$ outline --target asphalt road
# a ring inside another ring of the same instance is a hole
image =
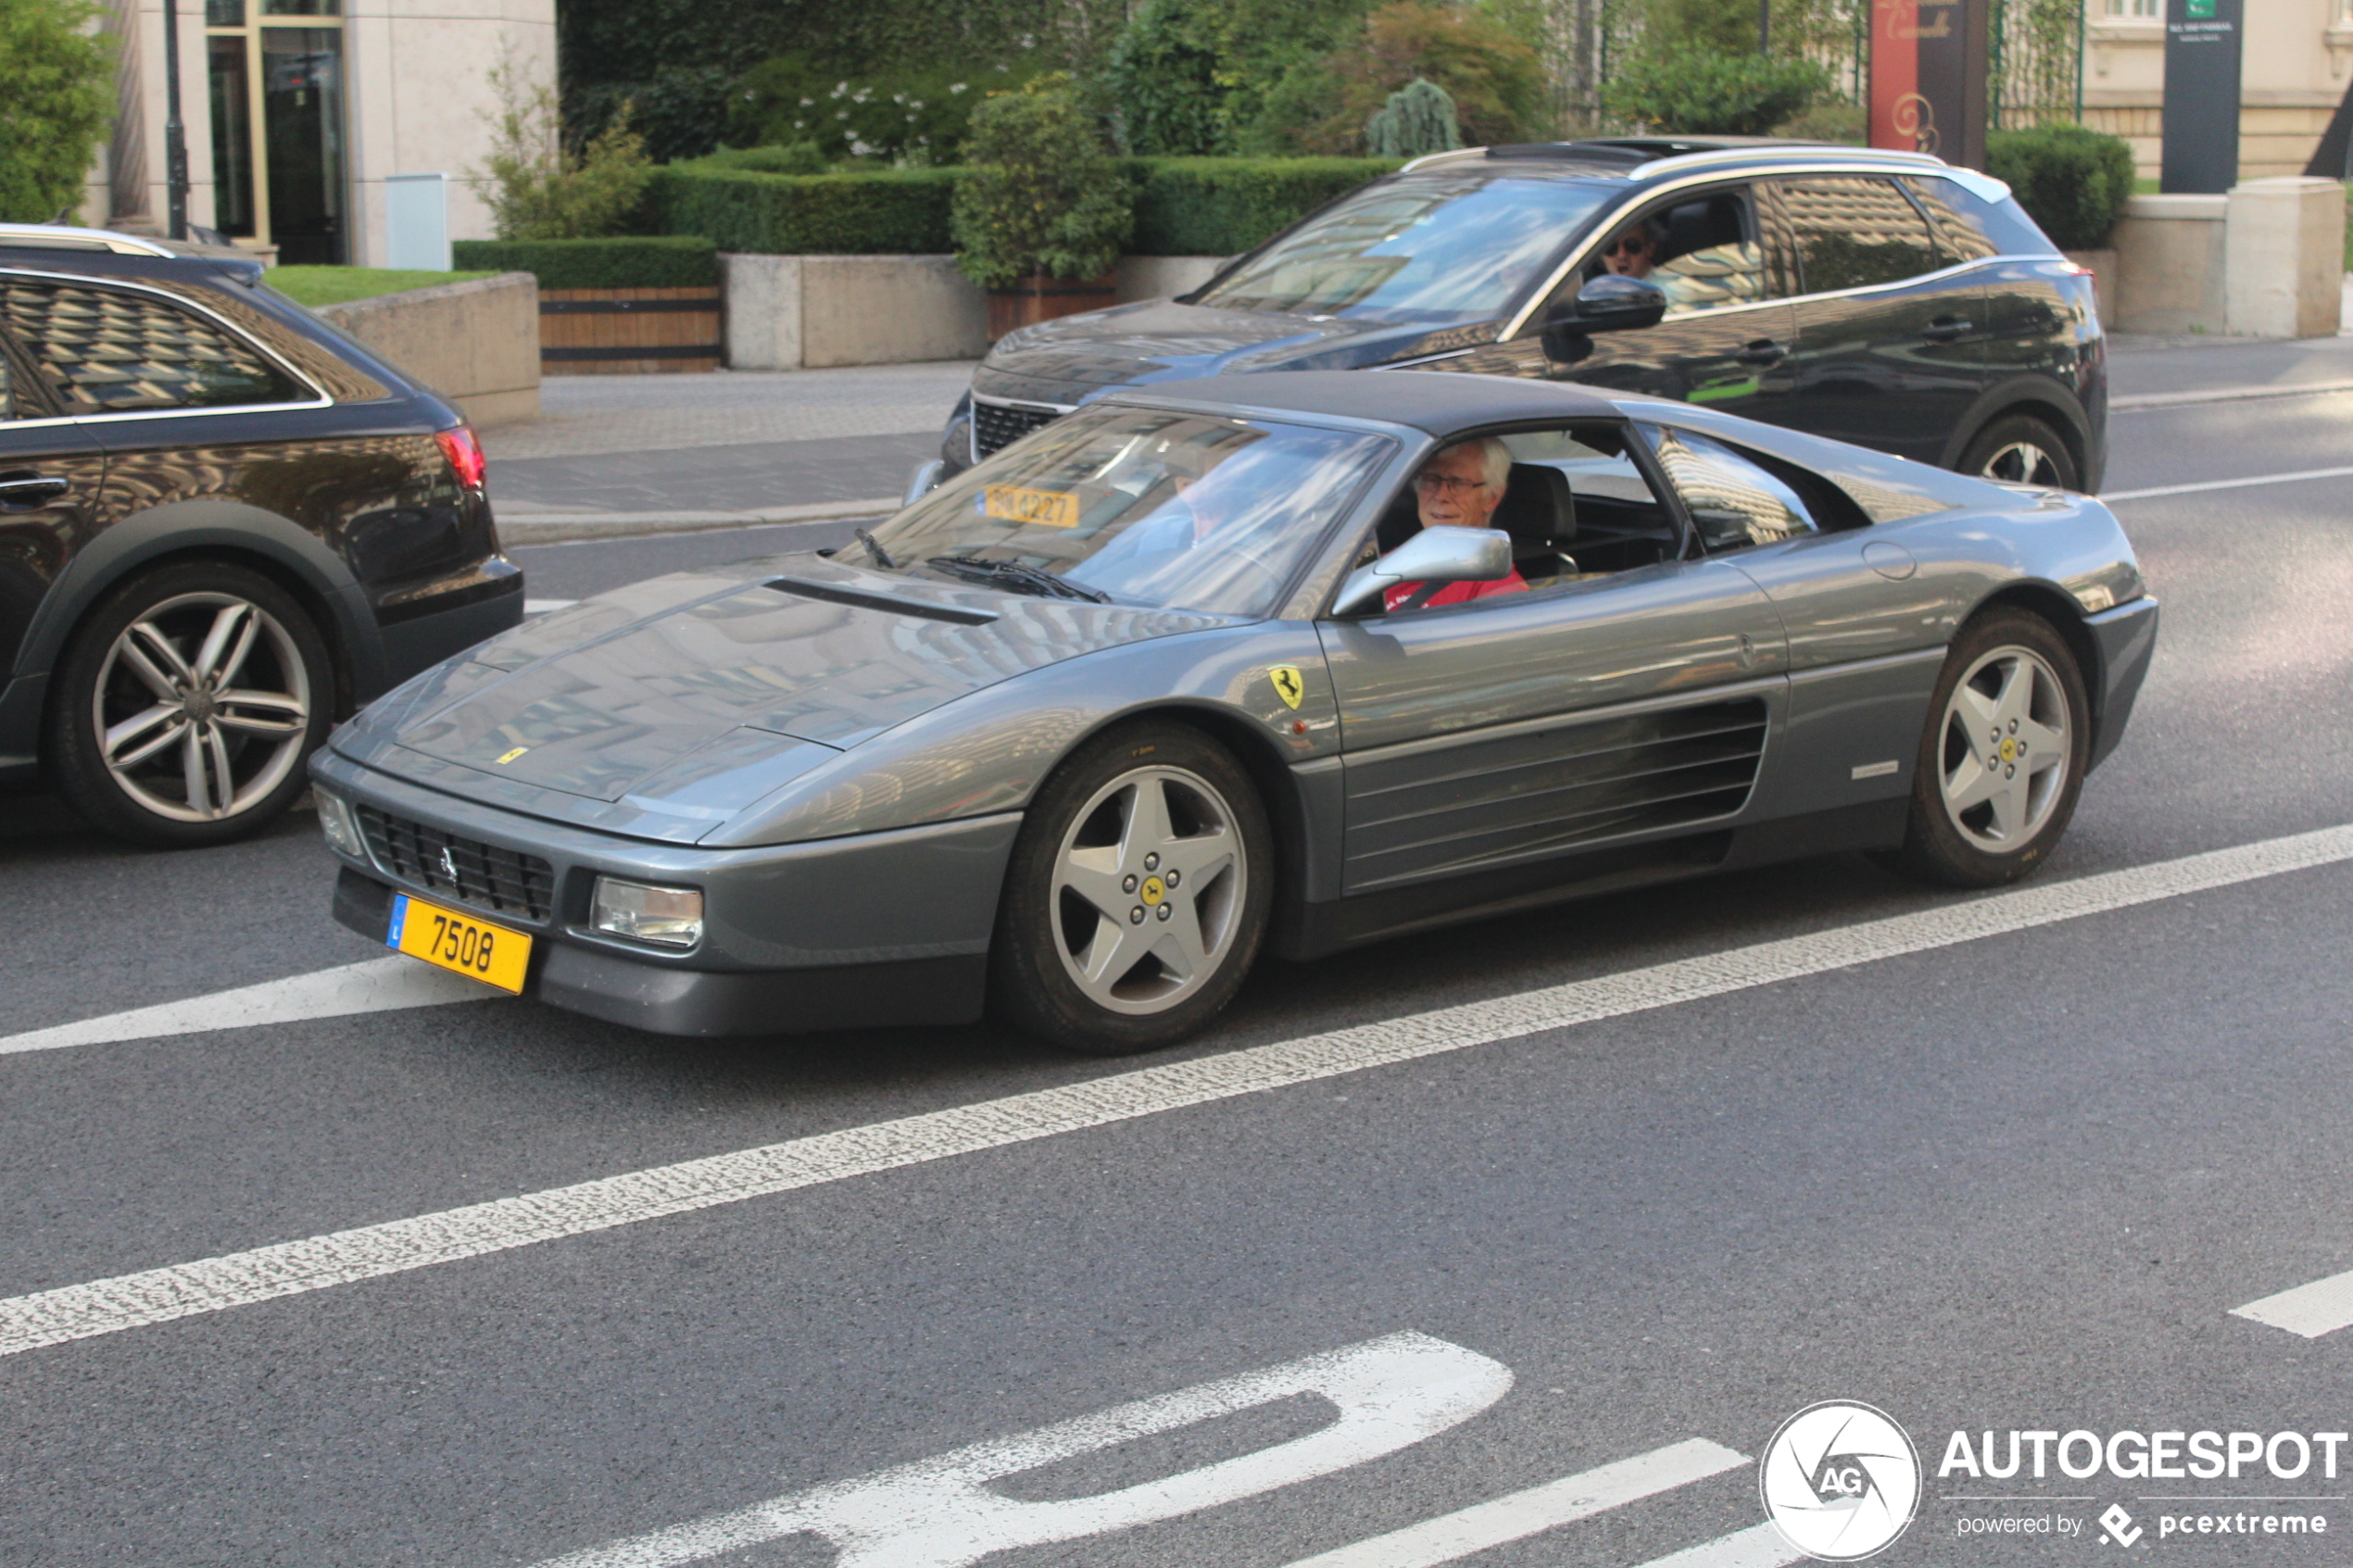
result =
[[[2347,850],[2324,863],[2211,885],[2083,880],[2353,823],[2346,703],[2353,670],[2353,485],[2341,478],[2119,501],[2167,616],[2160,658],[2123,748],[2091,780],[2069,840],[2035,884],[2123,888],[2092,912],[2021,928],[2000,902],[1967,927],[1956,900],[1846,857],[1498,921],[1305,966],[1266,965],[1214,1035],[1151,1064],[1073,1061],[988,1027],[711,1044],[644,1036],[516,1001],[422,1006],[0,1055],[0,1306],[55,1288],[105,1319],[90,1282],[903,1118],[947,1113],[1075,1085],[1144,1097],[1123,1120],[1051,1135],[924,1143],[898,1167],[599,1229],[596,1196],[563,1198],[559,1238],[477,1254],[416,1242],[399,1272],[0,1355],[0,1563],[528,1565],[619,1542],[604,1563],[887,1564],[1005,1563],[1279,1568],[1449,1515],[1452,1524],[1335,1557],[1320,1567],[1629,1568],[1689,1550],[1683,1568],[1786,1562],[1760,1538],[1755,1459],[1785,1418],[1818,1399],[1868,1400],[1907,1428],[1929,1469],[1918,1522],[1876,1562],[1942,1564],[2107,1562],[2096,1515],[2120,1504],[2138,1550],[2224,1564],[2353,1562],[2353,1475],[2166,1480],[1939,1476],[1954,1431],[2329,1433],[2350,1427],[2347,1335],[2306,1337],[2230,1310],[2353,1267]],[[234,848],[161,858],[119,850],[37,802],[0,823],[0,907],[11,914],[0,1037],[379,958],[324,917],[329,865],[307,820]],[[2353,465],[2353,394],[2120,411],[2109,483],[2119,492]],[[1457,1049],[1163,1109],[1121,1075],[1165,1060],[1240,1072],[1251,1048],[1452,1007],[1470,1008]],[[1727,991],[1499,1039],[1477,1005],[1599,976],[1665,999],[1680,960],[1729,954],[1762,969]],[[651,571],[816,535],[773,530],[525,551],[535,596],[572,597]],[[2331,344],[2305,351],[2224,345],[2120,357],[2123,391],[2333,380]],[[835,1485],[1188,1389],[1102,1430],[1063,1431],[859,1488]],[[2328,1537],[2160,1535],[2161,1517],[2325,1517]],[[1775,972],[1759,944],[1831,935],[1831,960]],[[1866,923],[1917,913],[1932,942],[1881,957]],[[1964,1519],[2049,1520],[2051,1534],[1962,1535]],[[195,1310],[230,1288],[199,1270],[170,1286]]]

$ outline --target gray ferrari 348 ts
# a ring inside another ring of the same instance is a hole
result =
[[[844,546],[639,583],[509,632],[405,684],[337,731],[312,764],[322,822],[341,862],[335,916],[399,949],[559,1006],[668,1034],[757,1034],[1000,1015],[1073,1049],[1118,1053],[1172,1043],[1227,1006],[1262,949],[1301,960],[1446,920],[1849,848],[1955,886],[1999,884],[2029,872],[2060,839],[2087,773],[2117,745],[2150,659],[2158,615],[2116,520],[2094,498],[1990,483],[1689,406],[1535,382],[1406,371],[1294,374],[1153,385],[1117,393],[1005,449]]]

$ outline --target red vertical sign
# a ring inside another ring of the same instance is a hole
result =
[[[1871,43],[1869,57],[1869,144],[1874,147],[1934,152],[1937,138],[1931,110],[1919,90],[1919,0],[1871,0]]]

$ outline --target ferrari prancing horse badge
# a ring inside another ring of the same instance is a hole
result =
[[[1277,694],[1289,709],[1295,710],[1300,708],[1303,696],[1303,684],[1299,670],[1295,667],[1285,665],[1269,667],[1268,676]]]

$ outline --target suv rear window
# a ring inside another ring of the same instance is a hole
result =
[[[1868,176],[1820,176],[1772,182],[1786,214],[1799,252],[1804,293],[1818,294],[1892,283],[1935,270],[1939,265],[1930,231],[1919,209],[1889,180]]]
[[[18,279],[0,280],[0,316],[50,382],[68,414],[132,412],[160,409],[262,405],[303,400],[308,395],[245,340],[180,307],[145,293]]]
[[[2000,256],[2053,256],[2059,252],[2012,198],[1989,203],[1955,181],[1934,176],[1906,176],[1904,182],[1934,220],[1940,245],[1952,261],[1968,261]]]

